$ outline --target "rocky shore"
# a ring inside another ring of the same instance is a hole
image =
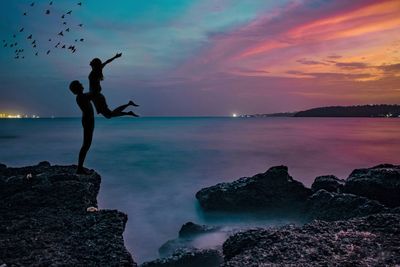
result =
[[[160,247],[160,259],[144,263],[141,267],[228,267],[259,266],[400,266],[400,166],[384,164],[373,167],[354,170],[345,181],[331,175],[317,177],[309,189],[289,175],[287,166],[272,167],[265,172],[249,177],[244,177],[230,183],[222,183],[200,190],[196,196],[204,213],[219,211],[230,213],[257,212],[268,214],[292,213],[304,219],[307,224],[247,229],[228,229],[222,226],[199,225],[192,222],[184,224],[175,239],[168,241]],[[124,245],[122,236],[128,216],[116,210],[97,210],[97,196],[102,178],[94,171],[89,175],[75,175],[76,166],[52,166],[46,161],[35,166],[19,168],[10,168],[0,164],[0,266],[137,266]],[[220,243],[208,248],[196,247],[196,239],[221,234],[224,238]]]
[[[205,213],[212,211],[234,212],[252,211],[263,212],[267,214],[294,213],[309,222],[304,225],[289,225],[281,227],[249,229],[240,231],[234,231],[220,247],[204,250],[184,245],[188,237],[179,236],[176,240],[168,241],[161,249],[169,248],[169,255],[161,259],[143,264],[143,267],[192,266],[227,267],[260,266],[400,266],[400,166],[385,164],[374,167],[354,170],[345,181],[331,175],[317,177],[310,189],[289,175],[287,166],[272,167],[264,173],[258,174],[252,177],[244,177],[230,183],[222,183],[199,190],[196,197]],[[188,223],[183,225],[180,233],[193,231],[193,235],[199,235],[218,230],[209,226]],[[214,261],[209,261],[212,254]],[[202,265],[202,256],[205,260]],[[191,258],[196,261],[187,260]]]
[[[137,266],[130,254],[125,247],[122,235],[127,221],[127,215],[115,210],[97,210],[97,196],[102,178],[94,171],[89,175],[76,175],[76,166],[52,166],[46,161],[34,166],[19,168],[9,168],[1,163],[0,168],[0,266]]]
[[[231,237],[224,243],[223,250],[225,262],[220,266],[227,267],[252,266],[398,266],[400,262],[400,214],[393,214],[385,213],[347,220],[330,222],[318,220],[300,227],[288,226],[275,229],[256,229],[237,234]]]

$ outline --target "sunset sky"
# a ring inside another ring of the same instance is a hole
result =
[[[132,99],[141,104],[138,114],[156,116],[191,116],[266,113],[302,110],[317,106],[400,102],[400,0],[368,0],[284,0],[280,1],[258,0],[82,0],[82,7],[76,4],[81,1],[54,0],[51,7],[47,1],[0,1],[0,82],[0,112],[18,112],[48,116],[79,116],[74,97],[68,90],[69,82],[78,78],[87,88],[90,59],[98,57],[104,60],[119,52],[124,54],[104,70],[103,92],[111,108]],[[18,42],[18,49],[24,49],[23,58],[15,59],[14,50],[9,44]],[[77,46],[77,51],[73,54],[65,49],[53,47],[58,43]],[[32,47],[31,40],[37,40],[37,48]],[[62,29],[65,37],[56,36]],[[61,18],[70,9],[72,14]],[[51,14],[44,14],[48,8]],[[32,33],[33,39],[26,39]]]

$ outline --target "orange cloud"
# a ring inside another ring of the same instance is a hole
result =
[[[247,49],[241,53],[239,57],[246,57],[268,52],[274,49],[283,48],[308,43],[325,41],[344,38],[354,37],[395,28],[400,27],[400,1],[395,0],[384,1],[344,13],[335,15],[328,18],[319,19],[293,28],[277,36],[275,40],[271,40],[265,41]]]

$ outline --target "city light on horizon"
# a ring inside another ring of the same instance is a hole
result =
[[[37,119],[41,117],[37,115],[30,115],[14,113],[0,113],[0,119],[26,119],[28,118]]]

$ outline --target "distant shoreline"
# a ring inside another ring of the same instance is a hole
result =
[[[299,118],[344,118],[342,119],[349,118],[366,118],[364,119],[373,118],[389,118],[391,119],[400,118],[400,117],[396,117],[392,116],[391,117],[379,116],[373,117],[375,116],[293,116],[295,115],[289,116],[278,116],[274,114],[254,114],[250,115],[240,115],[236,117],[228,116],[146,116],[138,118],[135,118],[136,120],[141,119],[233,119],[231,120],[240,119],[252,119],[275,118],[294,118],[292,119]],[[80,120],[80,117],[57,117],[53,118],[49,117],[43,117],[34,119],[30,118],[0,118],[0,121],[34,121],[55,120],[76,120],[74,119]],[[95,118],[102,121],[107,121],[107,119],[100,117]],[[128,120],[131,118],[117,118],[115,120]]]
[[[336,106],[322,107],[314,108],[302,111],[294,112],[275,113],[269,114],[261,114],[241,115],[240,117],[248,118],[261,117],[337,117],[341,118],[350,117],[380,118],[396,118],[400,117],[400,105],[375,104],[377,105],[369,105],[347,106]]]

